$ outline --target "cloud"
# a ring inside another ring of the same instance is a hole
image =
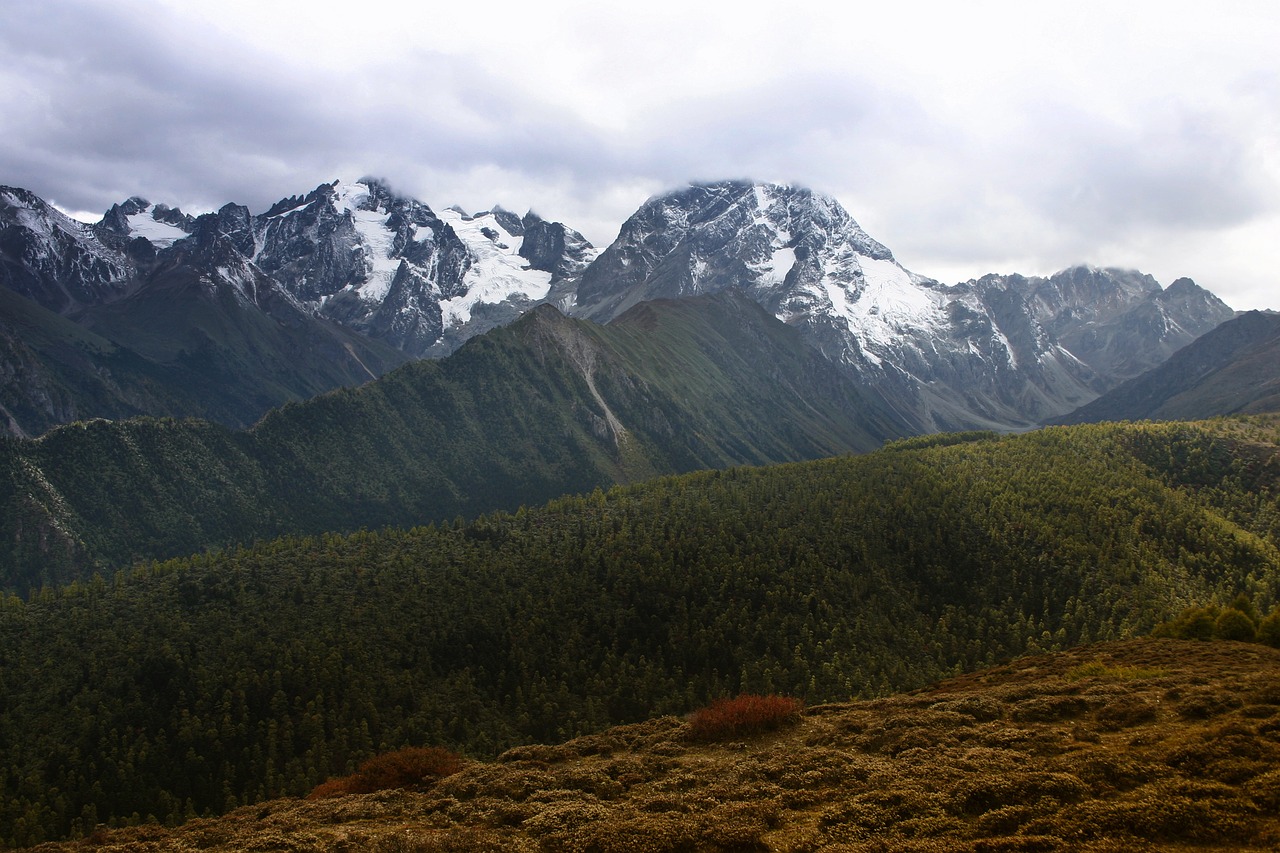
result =
[[[0,6],[0,181],[22,185],[69,208],[99,210],[134,193],[199,211],[237,200],[256,210],[329,179],[373,173],[433,205],[533,207],[604,244],[647,195],[692,181],[734,177],[795,181],[833,195],[913,270],[946,279],[999,271],[1045,272],[1080,261],[1149,264],[1159,278],[1190,273],[1215,289],[1254,293],[1280,259],[1261,224],[1280,216],[1280,66],[1273,49],[1280,16],[1248,2],[1215,7],[1082,3],[1057,8],[989,2],[967,6],[921,2],[871,8],[802,2],[786,13],[660,0],[632,10],[567,3],[419,4],[366,0],[360,4],[222,2],[19,0]],[[1214,239],[1236,255],[1230,264],[1215,258]]]

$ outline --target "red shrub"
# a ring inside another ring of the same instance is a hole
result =
[[[691,720],[691,737],[696,740],[707,741],[723,740],[750,735],[779,728],[784,724],[795,721],[803,707],[803,703],[798,699],[775,695],[765,696],[744,694],[735,698],[716,700],[710,705],[695,712]]]
[[[347,785],[353,777],[332,778],[320,784],[309,793],[307,800],[316,800],[345,795],[353,792]]]
[[[426,786],[459,771],[464,764],[460,756],[440,747],[409,747],[373,757],[362,764],[354,774],[329,780],[316,787],[307,797],[311,800],[357,793],[370,793],[382,790]]]

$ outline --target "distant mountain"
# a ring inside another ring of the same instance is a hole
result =
[[[1221,415],[1280,411],[1280,314],[1250,311],[1228,321],[1173,354],[1167,361],[1139,376],[1125,382],[1094,401],[1052,422],[1064,424],[1119,420],[1157,419],[1162,420],[1203,419]]]
[[[26,191],[0,187],[0,282],[8,287],[0,304],[0,337],[10,354],[0,375],[0,393],[10,434],[36,436],[55,424],[90,417],[124,417],[142,414],[206,417],[231,426],[248,426],[274,406],[373,378],[408,359],[404,353],[313,314],[277,282],[245,259],[236,238],[236,211],[228,209],[194,219],[137,198],[116,206],[94,227],[75,222]]]
[[[580,234],[558,223],[547,223],[531,212],[522,218],[500,208],[469,215],[454,207],[437,214],[420,202],[393,194],[382,182],[365,178],[359,182],[323,184],[305,197],[286,199],[252,220],[244,245],[246,257],[316,313],[393,345],[412,356],[445,356],[468,337],[510,320],[547,297],[554,282],[575,277],[597,253]]]
[[[203,416],[234,427],[250,424],[272,406],[369,379],[410,358],[445,356],[475,335],[509,322],[539,304],[549,303],[572,315],[605,322],[644,302],[739,288],[776,317],[801,330],[809,345],[894,408],[910,432],[981,428],[1025,428],[1072,410],[1143,371],[1234,314],[1222,301],[1185,279],[1163,290],[1153,278],[1133,271],[1076,267],[1047,278],[991,275],[951,287],[906,270],[832,198],[792,186],[730,182],[695,185],[651,199],[623,224],[617,239],[602,253],[567,226],[497,208],[472,214],[451,207],[437,212],[373,179],[328,182],[255,214],[235,203],[200,217],[136,197],[114,206],[93,227],[74,222],[23,189],[0,190],[0,285],[101,337],[135,369],[104,362],[104,374],[83,367],[84,359],[8,331],[9,385],[0,389],[11,433],[34,435],[69,419],[142,413]]]
[[[925,432],[976,427],[1024,427],[1077,407],[1120,381],[1159,363],[1173,351],[1234,314],[1223,302],[1186,280],[1164,292],[1151,276],[1120,270],[1074,267],[1046,279],[993,275],[950,287],[903,269],[886,247],[870,237],[834,199],[796,187],[740,182],[697,185],[651,199],[623,225],[618,237],[583,274],[571,312],[604,321],[640,301],[740,287],[773,314],[802,330],[815,346],[865,384],[880,390]]]
[[[640,305],[605,328],[542,305],[511,325],[474,338],[447,359],[412,362],[363,387],[334,392],[271,412],[250,431],[237,433],[205,422],[164,420],[97,421],[58,427],[36,441],[0,440],[0,588],[22,588],[71,579],[95,568],[107,571],[135,559],[176,555],[264,536],[419,524],[544,501],[563,494],[694,469],[797,460],[871,450],[910,430],[890,404],[857,384],[752,301],[732,291],[685,300]]]
[[[92,227],[72,220],[24,189],[0,188],[0,285],[34,306],[7,300],[8,310],[0,319],[0,344],[9,355],[0,370],[0,393],[10,434],[37,435],[56,424],[89,417],[124,417],[138,414],[200,416],[234,427],[249,426],[271,407],[374,378],[413,357],[447,354],[469,336],[510,321],[547,297],[554,285],[579,273],[596,252],[577,232],[528,213],[522,218],[499,208],[471,216],[452,209],[438,216],[421,203],[395,195],[380,182],[324,183],[311,193],[282,200],[257,217],[236,203],[199,217],[136,197],[114,206]],[[23,333],[38,315],[42,332],[29,340]],[[35,307],[72,322],[79,330],[41,314]]]

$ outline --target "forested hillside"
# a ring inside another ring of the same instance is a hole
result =
[[[646,305],[606,327],[567,318],[545,305],[510,326],[474,339],[446,360],[414,362],[362,388],[342,390],[272,412],[250,431],[237,433],[206,422],[146,419],[71,424],[34,441],[0,440],[0,589],[21,590],[109,572],[131,560],[175,556],[279,535],[414,525],[545,502],[560,495],[696,469],[790,461],[876,449],[886,439],[916,432],[878,397],[863,391],[786,326],[740,295],[726,293],[704,298]]]
[[[377,752],[409,744],[441,744],[483,757],[517,743],[554,740],[662,713],[683,713],[723,694],[780,691],[815,702],[884,694],[1023,653],[1140,634],[1192,604],[1226,603],[1242,593],[1262,615],[1273,609],[1280,575],[1277,430],[1262,421],[1055,428],[1017,436],[970,434],[905,440],[866,456],[670,477],[457,524],[265,542],[249,548],[141,566],[131,571],[42,592],[27,603],[10,595],[0,609],[0,738],[9,747],[0,790],[0,839],[18,844],[76,832],[102,821],[177,820],[283,794],[299,794]]]

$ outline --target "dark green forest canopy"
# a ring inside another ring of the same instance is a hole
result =
[[[0,440],[0,589],[22,591],[111,571],[141,559],[158,559],[284,535],[417,525],[542,503],[562,495],[698,469],[802,460],[876,449],[886,440],[917,431],[757,305],[738,294],[642,305],[607,327],[567,318],[548,307],[532,311],[518,322],[472,340],[446,360],[413,362],[364,387],[342,390],[273,411],[250,431],[238,432],[196,420],[148,419],[85,422],[58,428],[36,441]]]
[[[686,712],[721,694],[780,691],[814,702],[900,690],[1025,652],[1141,634],[1193,604],[1226,603],[1243,592],[1262,613],[1274,608],[1280,572],[1277,431],[1262,422],[1081,426],[1003,437],[981,434],[905,440],[864,456],[669,477],[443,526],[275,540],[247,548],[160,563],[39,593],[27,602],[10,595],[0,608],[0,741],[8,745],[7,766],[0,769],[0,840],[20,842],[73,833],[99,821],[176,820],[282,794],[299,794],[376,752],[405,745],[440,744],[483,757],[520,742],[553,740],[657,714]]]

